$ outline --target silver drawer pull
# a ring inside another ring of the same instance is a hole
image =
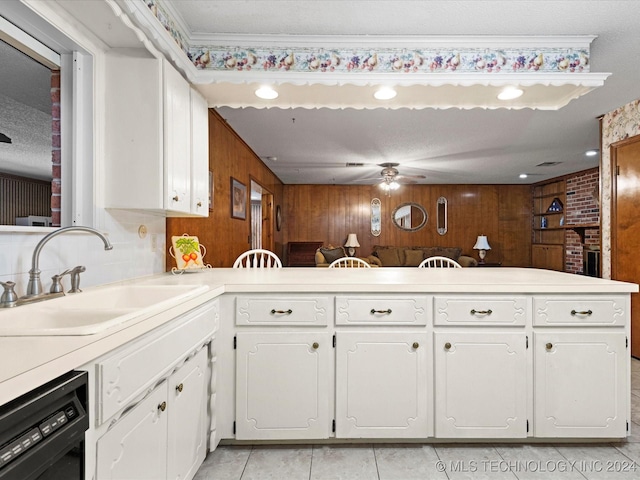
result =
[[[284,310],[278,310],[272,309],[271,312],[272,315],[277,314],[284,314],[288,315],[292,314],[292,309]]]
[[[579,315],[584,315],[589,316],[593,314],[592,310],[582,311],[580,311],[572,310],[571,313],[572,316]]]
[[[379,310],[371,309],[370,313],[373,314],[391,314],[392,312],[392,310],[391,309],[383,310]]]
[[[477,310],[473,309],[470,311],[471,315],[477,315],[475,314],[482,315],[490,315],[492,314],[492,310],[491,309],[485,310]]]

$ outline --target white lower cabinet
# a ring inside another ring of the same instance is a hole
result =
[[[132,479],[141,480],[154,480],[166,478],[166,464],[165,460],[167,451],[167,415],[158,408],[166,399],[166,381],[155,389],[153,393],[140,403],[121,419],[104,435],[97,441],[97,455],[96,478],[102,480]]]
[[[336,438],[424,438],[432,435],[433,428],[431,423],[432,395],[430,379],[432,351],[430,347],[427,334],[423,332],[359,332],[337,332],[336,353]]]
[[[168,418],[167,479],[188,479],[193,477],[206,456],[207,444],[207,408],[208,402],[207,349],[203,348],[200,352],[187,362],[168,379],[168,398],[167,402]]]
[[[156,387],[151,394],[127,413],[104,435],[97,441],[97,479],[128,480],[191,479],[206,456],[206,447],[207,349],[203,348],[200,352],[182,366],[166,380]]]
[[[333,351],[331,336],[325,332],[266,332],[242,332],[237,334],[236,349],[236,440],[266,439],[320,439],[329,437],[331,420],[329,415],[331,372],[331,358]]]
[[[534,366],[535,370],[535,437],[613,438],[626,436],[628,403],[628,351],[626,347],[626,336],[624,332],[558,332],[535,332]]]
[[[478,333],[438,332],[434,335],[435,369],[435,433],[437,438],[518,438],[527,436],[527,378],[527,339],[525,333]]]

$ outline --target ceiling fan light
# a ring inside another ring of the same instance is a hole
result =
[[[263,86],[256,90],[255,93],[256,96],[262,99],[271,100],[276,98],[279,96],[278,92],[273,89],[272,88],[267,86]]]
[[[389,189],[394,190],[398,190],[396,189],[400,188],[400,184],[398,182],[394,181],[392,181],[389,185]]]
[[[512,86],[510,86],[505,88],[498,94],[497,98],[500,100],[512,100],[518,98],[523,95],[524,91],[522,89]]]
[[[397,95],[397,92],[393,89],[389,87],[383,87],[379,89],[374,93],[374,97],[378,100],[389,100],[393,98]]]

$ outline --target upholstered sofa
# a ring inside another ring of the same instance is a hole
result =
[[[343,246],[339,246],[335,247],[330,245],[317,248],[315,256],[316,267],[327,267],[334,261],[340,258],[348,256]],[[372,259],[368,257],[358,257],[370,264],[371,267],[382,266],[377,258]]]
[[[416,267],[425,259],[434,256],[442,256],[450,258],[458,262],[461,266],[466,267],[477,266],[477,261],[472,257],[461,254],[461,248],[455,247],[427,247],[419,246],[405,247],[385,246],[375,245],[372,254],[366,257],[359,257],[368,262],[373,267],[396,267],[401,266]],[[328,267],[330,263],[339,258],[347,256],[344,247],[340,246],[336,247],[330,245],[317,248],[315,259],[317,267]]]
[[[432,247],[420,246],[402,247],[377,245],[373,247],[373,253],[367,258],[371,264],[374,262],[381,266],[388,267],[397,267],[401,266],[416,267],[425,259],[434,256],[442,256],[450,258],[458,262],[461,266],[466,267],[477,266],[477,261],[472,257],[461,254],[462,249],[457,247],[442,247],[436,246]]]

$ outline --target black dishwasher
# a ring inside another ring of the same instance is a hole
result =
[[[80,480],[84,478],[84,436],[89,424],[87,409],[87,372],[71,371],[0,407],[0,480]]]

